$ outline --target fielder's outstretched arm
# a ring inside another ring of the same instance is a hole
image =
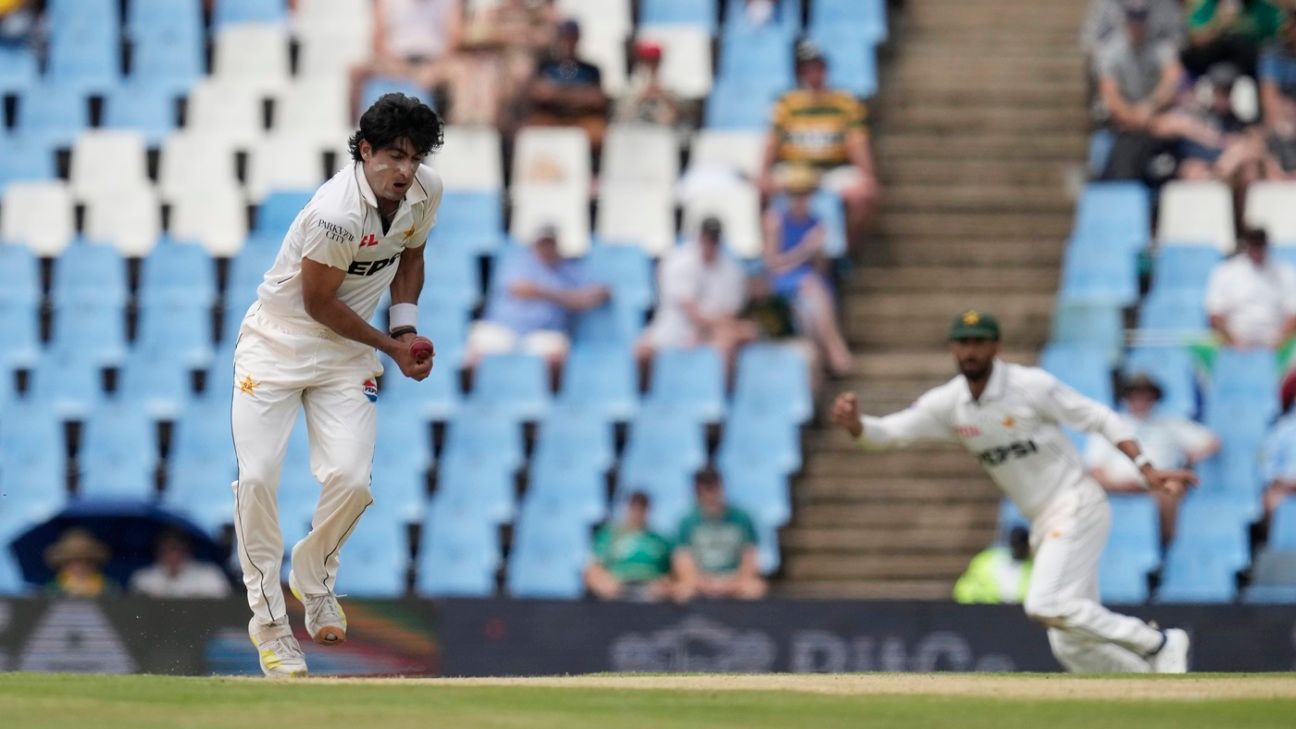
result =
[[[849,433],[861,447],[867,450],[886,450],[903,448],[920,441],[949,441],[953,439],[953,434],[947,424],[928,408],[926,398],[921,398],[909,409],[881,417],[859,415],[857,397],[853,391],[841,394],[834,403],[831,415],[833,422]]]

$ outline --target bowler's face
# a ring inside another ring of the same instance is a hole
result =
[[[972,380],[980,380],[988,376],[999,350],[999,341],[981,337],[953,339],[950,343],[950,350],[954,357],[960,373]]]
[[[409,140],[402,139],[386,147],[375,149],[366,142],[361,142],[361,152],[366,177],[377,198],[391,202],[398,202],[402,200],[413,181],[422,157],[416,155],[416,151]]]

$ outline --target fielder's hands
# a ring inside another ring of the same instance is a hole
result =
[[[388,347],[387,354],[398,366],[405,376],[418,381],[422,381],[428,377],[433,366],[434,356],[420,362],[415,360],[410,345],[414,339],[419,338],[415,333],[407,333],[391,340],[392,344]]]
[[[1144,470],[1143,474],[1149,484],[1151,491],[1162,491],[1172,496],[1180,496],[1184,494],[1188,487],[1198,484],[1198,478],[1192,471],[1184,469],[1159,469],[1149,468]]]
[[[839,395],[832,406],[831,415],[832,422],[847,431],[852,437],[857,438],[862,434],[862,426],[858,409],[858,402],[856,394],[852,392],[847,392]]]

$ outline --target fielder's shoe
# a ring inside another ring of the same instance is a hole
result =
[[[267,677],[276,678],[300,677],[307,675],[308,671],[303,652],[297,640],[293,637],[291,629],[286,620],[279,624],[263,625],[254,621],[249,624],[249,635],[253,644],[257,648],[261,668]]]
[[[1148,659],[1153,673],[1187,673],[1189,669],[1189,662],[1190,640],[1188,635],[1183,629],[1172,628],[1163,631],[1164,642],[1159,650]]]
[[[305,606],[305,619],[307,631],[315,642],[324,646],[338,645],[345,642],[347,625],[346,616],[334,593],[330,592],[319,594],[306,594],[298,585],[293,571],[289,572],[289,584],[292,594]]]

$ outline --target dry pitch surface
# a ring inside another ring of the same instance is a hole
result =
[[[10,673],[0,675],[0,726],[27,729],[264,729],[278,727],[401,729],[416,727],[578,729],[650,728],[881,727],[941,727],[1011,729],[1090,727],[1180,728],[1185,727],[1296,727],[1296,676],[1289,674],[1247,675],[1192,675],[1184,677],[1074,677],[1059,675],[879,674],[794,676],[790,675],[604,675],[549,678],[449,679],[310,679],[276,682],[243,678],[114,677]]]

